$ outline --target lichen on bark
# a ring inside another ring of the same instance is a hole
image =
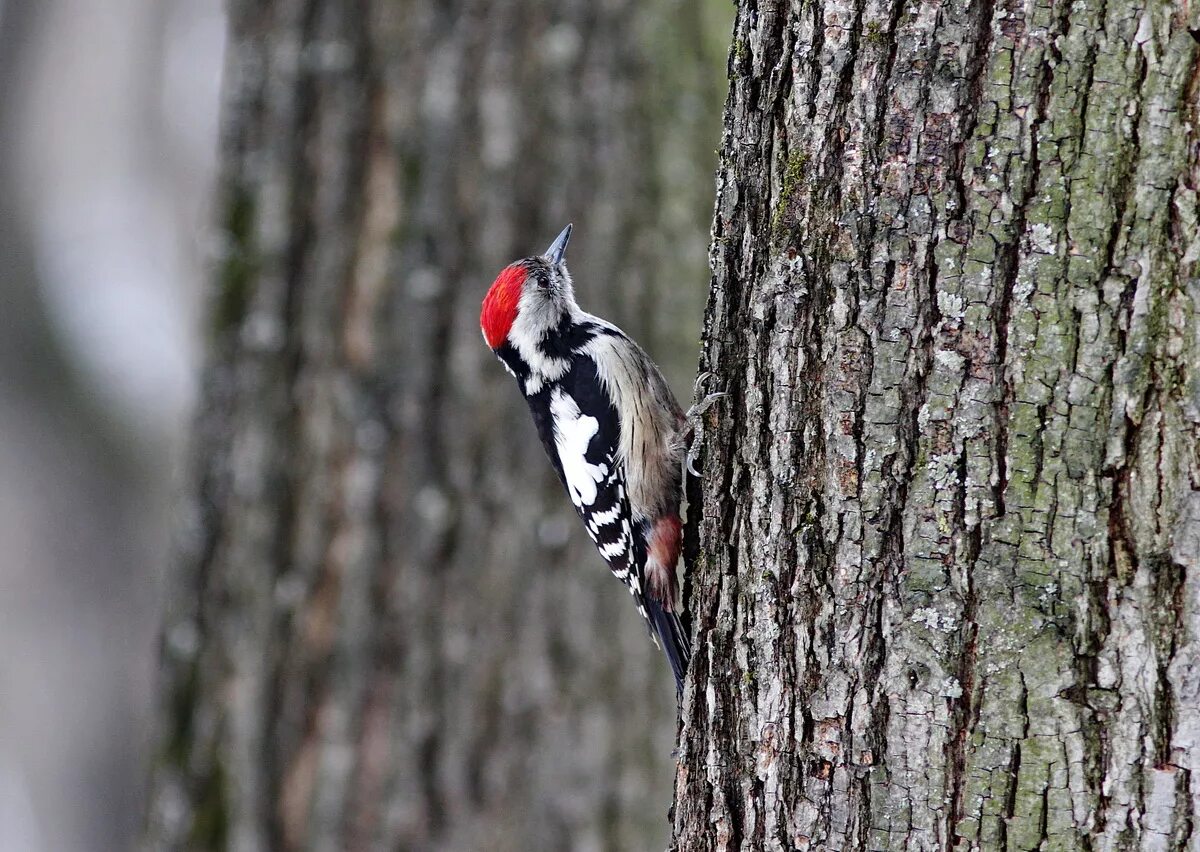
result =
[[[1200,239],[1196,230],[1200,161],[1200,10],[1169,3],[742,3],[735,24],[711,257],[713,275],[701,367],[724,379],[729,397],[704,442],[704,474],[688,534],[703,556],[688,583],[699,648],[684,705],[675,812],[676,849],[1189,849],[1200,840],[1200,376]]]

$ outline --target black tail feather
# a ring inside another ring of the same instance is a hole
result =
[[[677,695],[682,696],[683,688],[683,681],[691,655],[690,639],[684,625],[677,613],[667,611],[656,601],[648,596],[645,600],[646,609],[660,644],[667,656],[676,682]]]

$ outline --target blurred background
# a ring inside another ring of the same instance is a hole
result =
[[[167,553],[171,496],[200,360],[199,324],[211,193],[215,180],[218,97],[226,28],[220,0],[6,0],[0,4],[0,508],[0,850],[97,850],[129,847],[141,819],[148,750],[158,612]]]
[[[216,0],[0,0],[0,850],[111,850],[134,846],[148,813],[152,847],[471,848],[486,836],[493,848],[652,848],[665,842],[673,727],[671,678],[553,482],[515,388],[478,340],[478,303],[496,270],[514,257],[540,251],[569,218],[577,227],[570,254],[581,302],[627,327],[665,366],[681,400],[689,394],[707,282],[705,263],[731,6],[724,2],[241,3]]]

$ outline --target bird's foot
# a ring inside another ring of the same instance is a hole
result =
[[[690,428],[691,438],[684,458],[685,479],[687,472],[696,477],[700,476],[694,465],[702,442],[704,427],[703,415],[721,398],[728,395],[724,392],[715,392],[707,395],[689,409],[685,417],[685,421]],[[713,375],[706,371],[698,376],[695,383],[693,397],[698,396],[704,384]]]

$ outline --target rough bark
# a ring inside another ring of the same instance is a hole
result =
[[[698,10],[683,2],[519,2],[247,0],[232,3],[220,209],[223,255],[214,276],[209,347],[176,572],[164,636],[164,727],[151,797],[148,844],[156,848],[466,849],[639,848],[665,837],[674,695],[671,680],[622,591],[592,551],[543,456],[522,401],[479,337],[479,300],[507,261],[541,249],[568,219],[578,226],[570,253],[581,301],[625,324],[680,377],[690,374],[703,292],[703,224],[709,212],[711,140],[718,124]],[[671,51],[661,74],[648,61],[651,52]]]
[[[1200,6],[1162,2],[739,2],[733,41],[701,367],[719,376],[729,394],[706,435],[700,519],[693,512],[691,594],[698,646],[686,696],[674,815],[677,849],[1200,849],[1200,182]]]

